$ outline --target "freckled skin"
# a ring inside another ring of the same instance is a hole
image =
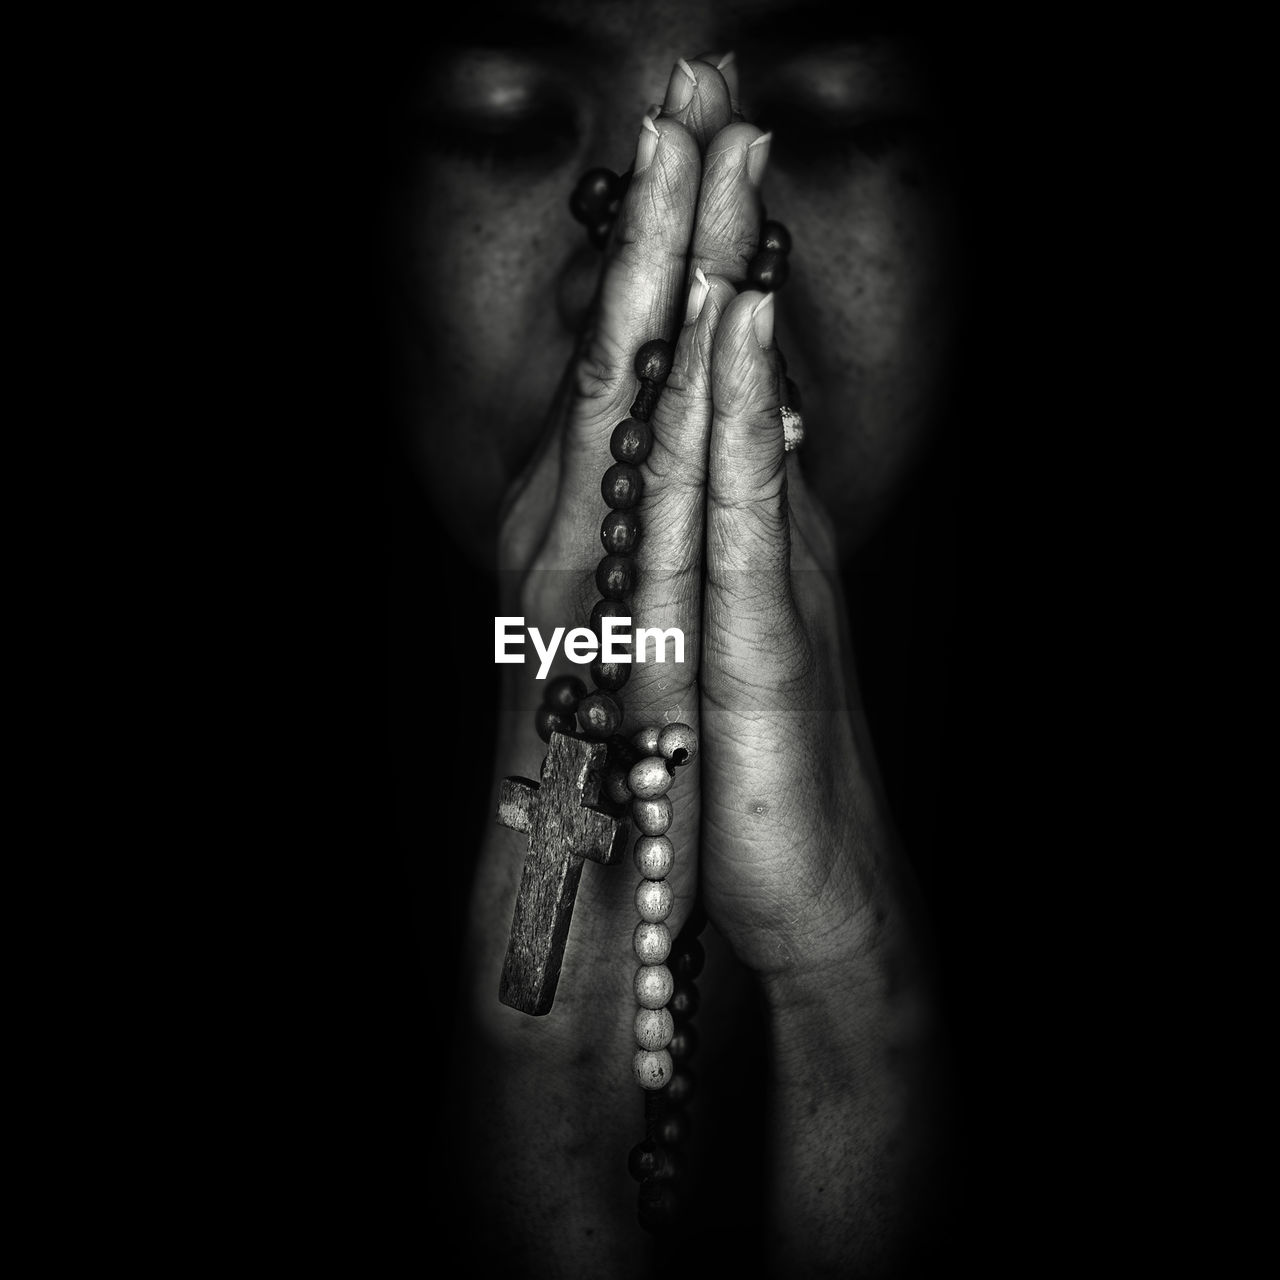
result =
[[[534,163],[479,163],[453,154],[425,151],[416,159],[398,209],[398,243],[410,268],[403,283],[409,321],[401,348],[405,363],[403,420],[433,502],[467,553],[491,561],[500,501],[537,444],[593,285],[599,257],[585,245],[585,230],[568,214],[567,199],[579,174],[599,164],[621,172],[632,164],[641,114],[665,88],[673,56],[726,47],[740,17],[771,8],[763,3],[580,3],[551,0],[534,9],[602,32],[599,61],[578,61],[558,78],[574,121],[571,143]],[[921,449],[945,381],[952,321],[952,214],[945,185],[911,149],[872,160],[844,149],[796,153],[783,128],[776,134],[763,196],[770,216],[786,223],[793,236],[789,281],[779,296],[777,338],[806,403],[806,474],[836,523],[843,549],[855,547],[876,523]],[[739,50],[744,106],[750,113],[753,67],[749,51]],[[771,70],[767,56],[756,55],[757,82]]]

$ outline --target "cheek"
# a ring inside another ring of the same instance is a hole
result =
[[[840,183],[792,183],[769,202],[793,231],[792,277],[784,292],[782,341],[792,376],[800,387],[810,428],[805,447],[808,474],[845,533],[856,541],[891,497],[919,451],[942,394],[954,324],[952,211],[944,190],[924,188],[900,168],[886,164]]]
[[[497,182],[455,166],[439,165],[425,172],[406,208],[401,230],[405,250],[403,280],[408,311],[405,425],[436,503],[454,526],[492,521],[505,489],[531,453],[571,347],[571,337],[557,316],[557,284],[581,237],[566,208],[564,176],[522,184]],[[478,536],[474,527],[459,529],[466,537]]]

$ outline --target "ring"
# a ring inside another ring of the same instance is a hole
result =
[[[803,443],[805,434],[804,430],[803,417],[799,411],[787,405],[781,405],[779,409],[782,421],[784,440],[784,452],[791,452],[797,450]]]

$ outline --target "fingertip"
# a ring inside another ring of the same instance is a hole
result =
[[[772,295],[748,289],[734,297],[725,307],[716,332],[713,353],[713,393],[718,411],[736,417],[774,409],[778,402],[778,380],[775,349],[772,344]],[[769,345],[761,343],[761,329],[768,329]]]

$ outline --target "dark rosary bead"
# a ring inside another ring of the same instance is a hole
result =
[[[693,980],[701,973],[705,961],[705,950],[696,936],[686,936],[683,928],[676,942],[669,966],[677,979]]]
[[[653,441],[653,432],[646,422],[629,418],[614,428],[610,441],[610,451],[616,461],[638,465],[644,462],[650,452]]]
[[[677,983],[667,1006],[677,1024],[686,1021],[696,1013],[699,1002],[699,990],[694,982],[687,980]]]
[[[672,368],[673,352],[672,344],[664,339],[653,339],[643,344],[636,355],[634,367],[637,378],[643,382],[652,382],[660,385],[666,380]]]
[[[628,556],[608,555],[600,561],[596,571],[596,585],[602,596],[610,600],[622,600],[631,594],[635,583],[635,574],[634,563]]]
[[[688,1064],[683,1064],[674,1072],[666,1088],[668,1102],[676,1106],[681,1106],[689,1102],[695,1093],[696,1085],[696,1076]]]
[[[573,733],[577,727],[574,714],[544,705],[539,707],[535,715],[535,727],[541,740],[549,743],[551,732]]]
[[[785,225],[775,220],[767,219],[763,222],[759,239],[758,250],[767,250],[779,252],[785,255],[790,252],[792,245],[791,235]]]
[[[628,1168],[632,1178],[639,1182],[663,1176],[667,1153],[663,1147],[651,1139],[646,1139],[630,1150],[628,1161]]]
[[[593,607],[588,624],[589,628],[598,638],[602,638],[603,622],[605,618],[631,618],[631,609],[629,605],[617,600],[602,599]],[[617,638],[630,636],[631,627],[614,626],[612,630],[616,643]]]
[[[651,418],[659,396],[661,388],[657,383],[642,383],[637,393],[630,410],[630,416],[638,421],[647,422]]]
[[[582,174],[570,196],[570,211],[575,220],[587,226],[609,217],[621,193],[622,185],[618,175],[605,168],[594,168]]]
[[[784,285],[790,273],[786,255],[774,250],[765,250],[758,252],[750,261],[747,274],[747,282],[749,286],[766,291],[775,291]]]
[[[599,689],[611,692],[621,689],[627,682],[631,673],[632,663],[605,662],[598,657],[591,664],[589,670],[593,682]]]
[[[611,510],[603,519],[601,527],[601,542],[607,552],[616,555],[630,554],[638,544],[640,530],[638,518],[633,511]]]
[[[568,674],[554,678],[547,683],[543,698],[543,705],[571,715],[575,712],[582,698],[586,696],[588,691],[583,681],[575,675]]]
[[[692,1127],[690,1118],[687,1111],[680,1107],[668,1105],[661,1117],[655,1121],[653,1132],[654,1139],[659,1143],[670,1148],[678,1147],[687,1142],[690,1136]]]
[[[623,714],[619,701],[610,694],[597,691],[584,699],[578,709],[578,718],[585,736],[593,740],[602,741],[616,734],[622,722]]]
[[[611,218],[604,218],[588,226],[588,241],[595,249],[603,249],[607,243],[615,221]]]
[[[692,1022],[686,1022],[676,1029],[671,1040],[666,1047],[672,1058],[678,1064],[686,1063],[696,1051],[698,1043],[698,1034],[696,1028]]]
[[[606,504],[613,510],[624,510],[632,508],[639,501],[643,491],[643,478],[636,467],[627,463],[614,463],[604,474],[601,484],[601,494]]]

